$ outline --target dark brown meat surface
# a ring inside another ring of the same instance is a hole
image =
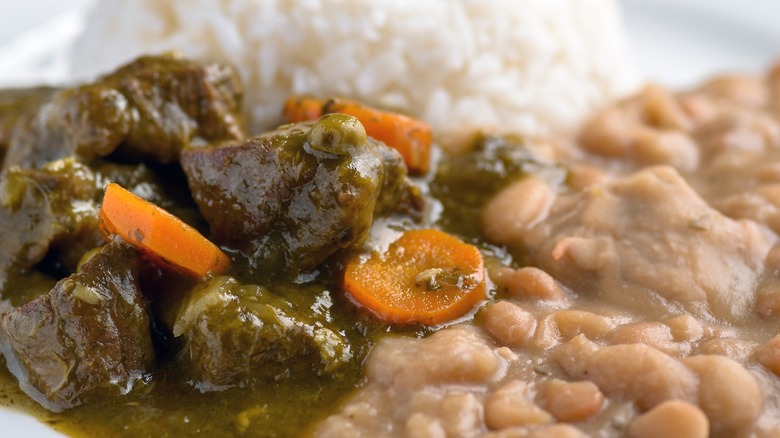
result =
[[[196,62],[172,55],[142,57],[92,83],[57,91],[48,99],[38,103],[17,99],[18,104],[0,105],[0,144],[5,144],[4,170],[13,166],[38,168],[53,160],[76,155],[85,159],[104,157],[116,152],[125,157],[168,163],[177,161],[181,149],[194,141],[214,142],[244,138],[243,120],[240,112],[242,91],[238,75],[231,67],[221,64]]]
[[[422,204],[418,189],[409,181],[403,160],[398,152],[366,136],[365,131],[356,118],[340,114],[330,114],[313,123],[292,124],[247,140],[214,147],[187,148],[182,152],[181,161],[195,200],[218,240],[237,247],[251,256],[252,264],[267,272],[304,272],[317,266],[337,251],[365,240],[375,217],[395,211],[416,212]]]
[[[7,277],[10,272],[30,268],[42,260],[53,244],[74,255],[68,264],[73,268],[83,252],[103,243],[97,227],[97,200],[100,189],[94,172],[87,167],[72,160],[61,160],[39,170],[12,168],[0,175],[0,237],[3,243],[3,249],[0,253],[0,296],[5,296]]]
[[[152,368],[155,358],[150,331],[150,321],[145,300],[142,296],[138,285],[139,265],[136,250],[119,241],[110,243],[86,262],[80,271],[58,282],[49,293],[5,314],[2,323],[10,345],[4,352],[10,369],[15,372],[23,390],[45,407],[53,411],[60,411],[112,395],[123,394],[132,389],[134,383]]]
[[[338,330],[335,325],[309,315],[294,304],[257,285],[242,285],[233,278],[224,276],[211,279],[190,291],[178,314],[172,333],[185,341],[178,358],[183,370],[193,375],[194,381],[201,382],[202,388],[208,390],[268,383],[289,378],[301,378],[311,374],[331,374],[352,358],[349,341]]]
[[[35,113],[57,90],[56,88],[44,87],[38,87],[34,88],[16,88],[0,90],[0,165],[1,165],[17,122],[22,118],[26,118]]]

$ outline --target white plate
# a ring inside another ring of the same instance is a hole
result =
[[[624,0],[624,14],[629,36],[633,43],[635,60],[641,72],[649,79],[674,87],[691,86],[716,73],[738,72],[764,72],[774,60],[780,60],[780,28],[777,24],[777,0]]]
[[[648,79],[676,87],[690,86],[710,75],[720,72],[760,72],[766,69],[774,59],[780,58],[780,27],[776,26],[775,0],[685,0],[623,0],[627,28],[634,47],[636,63]],[[67,79],[67,67],[64,56],[59,55],[76,33],[80,24],[80,12],[72,10],[39,27],[25,33],[0,49],[0,85],[59,81]],[[0,410],[0,434],[7,436],[55,437],[60,436],[32,418],[9,410]],[[14,9],[26,11],[13,0],[0,0],[0,10],[7,11]],[[0,28],[7,28],[18,18],[13,14],[1,14]],[[36,0],[30,4],[34,7],[47,2],[59,5],[59,0]],[[90,0],[69,0],[71,5],[82,6]],[[22,14],[30,21],[30,13]]]

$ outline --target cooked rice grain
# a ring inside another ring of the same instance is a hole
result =
[[[247,108],[253,130],[265,129],[279,123],[283,99],[292,94],[339,95],[406,112],[430,122],[438,133],[457,133],[482,128],[542,135],[571,131],[589,111],[628,91],[637,81],[629,60],[616,0],[318,0],[190,0],[104,0],[97,2],[72,52],[72,73],[78,78],[90,78],[140,54],[176,49],[194,57],[226,60],[238,66],[246,84]]]

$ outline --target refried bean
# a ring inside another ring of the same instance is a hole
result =
[[[482,236],[489,242],[507,247],[522,263],[488,267],[494,286],[492,298],[471,320],[447,327],[425,338],[385,338],[368,357],[365,383],[339,411],[319,425],[318,436],[521,437],[687,437],[780,436],[780,324],[775,317],[780,308],[780,64],[763,77],[727,76],[712,79],[695,89],[676,93],[654,84],[594,115],[580,130],[573,153],[569,143],[554,155],[570,175],[559,185],[535,174],[513,181],[486,203],[479,217]]]

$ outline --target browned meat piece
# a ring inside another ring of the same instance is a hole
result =
[[[267,272],[283,270],[298,272],[313,269],[337,251],[365,240],[375,216],[393,211],[413,212],[422,206],[419,193],[406,176],[406,169],[400,154],[381,143],[367,137],[361,124],[355,118],[341,114],[323,116],[318,122],[288,125],[243,142],[224,145],[216,148],[190,148],[183,151],[181,161],[195,200],[216,237],[227,244],[241,246],[253,260],[251,264]]]
[[[0,253],[0,294],[5,295],[8,271],[32,267],[45,257],[52,242],[74,254],[75,259],[68,263],[72,268],[85,250],[99,246],[103,241],[97,229],[97,202],[99,189],[95,174],[88,168],[72,160],[60,160],[41,170],[22,169],[17,167],[8,170],[0,176],[0,237],[3,243],[3,249]]]
[[[96,163],[89,167],[73,159],[69,158],[51,162],[38,170],[13,167],[0,175],[0,240],[3,244],[3,249],[0,253],[0,297],[16,300],[19,292],[9,286],[12,277],[36,265],[46,257],[59,268],[59,272],[63,275],[73,272],[84,253],[103,244],[104,240],[98,230],[97,212],[106,179],[115,181],[164,207],[172,209],[179,193],[164,189],[163,182],[154,171],[143,165]],[[180,207],[176,213],[187,213]]]
[[[172,55],[142,57],[93,83],[59,91],[37,110],[18,119],[9,139],[3,169],[18,165],[24,167],[39,167],[52,160],[75,155],[88,159],[107,156],[115,151],[135,159],[146,159],[163,163],[176,162],[181,149],[198,138],[208,142],[243,138],[243,124],[240,112],[242,93],[237,73],[230,67],[218,64],[194,62]]]
[[[350,344],[334,325],[326,321],[319,321],[296,308],[294,304],[260,286],[239,284],[233,277],[215,277],[190,291],[173,326],[173,334],[182,338],[185,344],[178,359],[200,384],[203,389],[210,390],[234,386],[247,386],[290,378],[298,378],[311,374],[331,374],[352,358]]]
[[[10,345],[3,349],[9,367],[16,375],[23,390],[47,409],[59,411],[112,395],[127,393],[144,373],[150,370],[155,360],[150,331],[150,320],[146,310],[147,306],[138,286],[139,265],[136,250],[119,241],[110,243],[83,265],[82,270],[58,282],[49,293],[5,314],[2,323]]]
[[[56,88],[40,87],[38,88],[28,88],[0,90],[0,166],[2,165],[3,159],[17,122],[21,119],[35,113],[45,101],[49,99],[57,90]]]

